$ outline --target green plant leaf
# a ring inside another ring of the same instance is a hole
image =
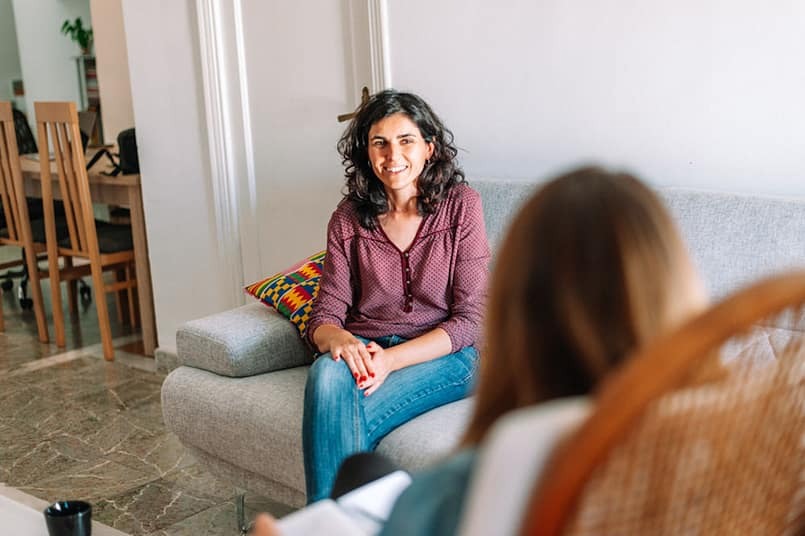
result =
[[[65,35],[70,37],[75,42],[84,50],[90,49],[93,39],[93,32],[91,27],[84,28],[81,17],[77,17],[74,22],[71,23],[69,19],[64,21],[61,30]]]

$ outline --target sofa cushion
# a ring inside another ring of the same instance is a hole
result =
[[[168,375],[162,386],[162,408],[165,424],[184,443],[206,452],[227,462],[304,493],[304,472],[302,458],[301,429],[304,387],[309,367],[299,367],[243,378],[227,378],[210,372],[188,367],[179,367]]]
[[[309,367],[300,367],[244,378],[229,378],[190,367],[179,367],[169,374],[162,387],[162,407],[165,424],[185,444],[190,445],[224,461],[304,494],[305,488],[301,438],[304,388]],[[431,464],[449,453],[461,437],[471,409],[471,400],[465,399],[433,410],[399,427],[381,441],[377,449],[410,472]]]
[[[259,303],[254,303],[188,322],[179,328],[176,337],[178,359],[181,364],[206,370],[228,377],[241,377],[310,364],[313,358],[313,352],[300,338],[296,329],[285,317]]]
[[[321,251],[301,261],[289,269],[273,275],[245,287],[245,292],[273,308],[291,321],[299,329],[300,336],[304,339],[313,302],[318,293],[320,280],[326,251]]]
[[[718,299],[760,278],[788,269],[805,266],[805,200],[801,199],[745,195],[677,188],[659,189],[661,196],[675,218],[697,266],[713,298]]]
[[[540,185],[530,181],[506,180],[474,179],[468,182],[481,196],[488,242],[494,255],[507,231],[512,217]]]
[[[424,468],[451,454],[456,448],[463,435],[464,430],[469,421],[472,411],[474,398],[470,397],[436,408],[406,423],[389,433],[378,445],[377,451],[393,460],[407,471],[414,472]]]

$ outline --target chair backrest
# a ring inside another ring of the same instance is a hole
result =
[[[765,280],[733,295],[674,332],[642,348],[607,381],[597,399],[594,413],[553,457],[534,494],[523,530],[524,534],[715,534],[728,533],[801,534],[805,529],[805,295],[805,272],[795,272]],[[769,327],[769,317],[782,317],[784,324],[799,327],[788,331]],[[726,360],[723,352],[739,352]]]
[[[18,149],[16,140],[14,116],[10,102],[0,102],[0,213],[0,226],[6,230],[7,237],[0,237],[0,242],[10,244],[23,245],[30,236],[30,224],[27,205],[24,193]]]
[[[55,221],[53,211],[53,180],[48,148],[52,146],[59,191],[63,200],[65,217],[69,240],[69,247],[65,248],[68,254],[89,257],[91,253],[98,255],[98,245],[88,176],[86,171],[78,119],[75,102],[34,102],[38,133],[43,201],[45,208],[46,236],[49,243],[56,243]]]

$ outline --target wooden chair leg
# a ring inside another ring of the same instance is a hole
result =
[[[126,306],[125,301],[126,297],[124,289],[119,291],[115,292],[115,300],[118,321],[125,326],[127,323],[125,316],[125,312]],[[115,273],[116,282],[125,281],[125,271],[122,269],[117,269]]]
[[[57,254],[53,254],[49,251],[48,258],[49,278],[51,289],[51,304],[53,319],[54,329],[56,336],[56,343],[58,347],[66,347],[66,342],[64,316],[61,294],[61,283],[58,256]]]
[[[37,326],[39,341],[43,343],[49,343],[48,327],[46,313],[41,285],[41,280],[36,255],[30,255],[26,254],[26,262],[29,278],[29,282]]]
[[[78,313],[77,296],[77,288],[78,282],[76,279],[72,279],[67,282],[68,309],[73,317],[77,318]],[[73,265],[73,261],[72,257],[64,257],[64,267],[70,269]]]
[[[135,303],[136,297],[135,287],[129,287],[127,290],[127,297],[129,309],[129,322],[131,326],[138,327],[139,323],[137,313],[137,308]],[[126,281],[133,281],[133,268],[129,263],[125,270]]]
[[[114,361],[114,349],[112,341],[112,336],[104,281],[102,268],[100,263],[91,263],[91,268],[93,284],[95,291],[95,299],[104,356],[105,360],[110,361]]]

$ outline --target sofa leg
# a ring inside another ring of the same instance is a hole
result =
[[[245,511],[245,493],[239,493],[235,499],[237,527],[241,536],[246,536],[251,528],[251,523],[247,521]]]

